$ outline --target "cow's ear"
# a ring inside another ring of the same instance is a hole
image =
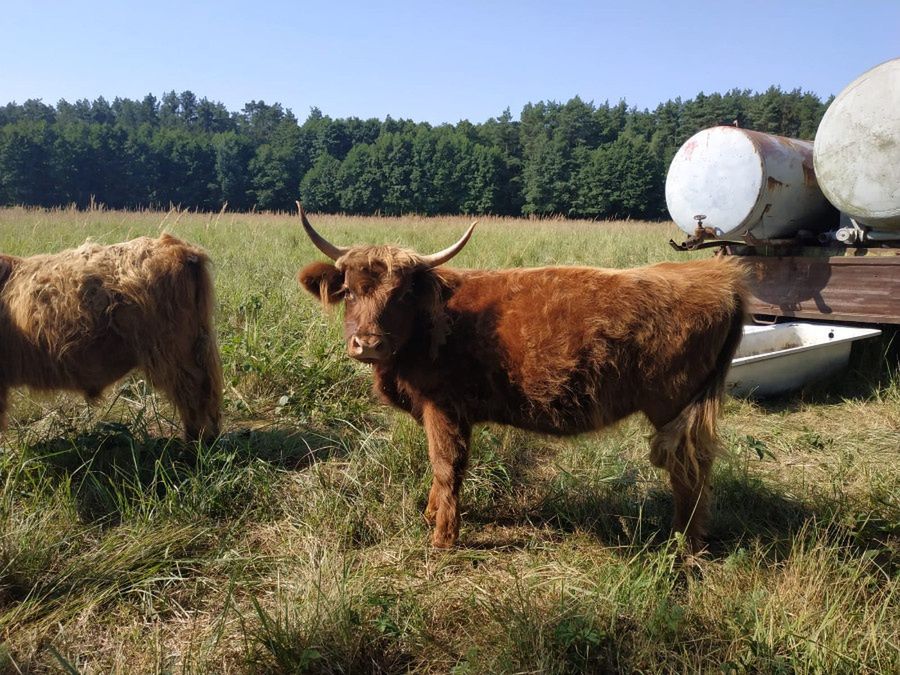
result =
[[[303,268],[298,275],[299,284],[313,295],[321,299],[323,303],[331,304],[340,302],[343,297],[343,289],[344,275],[334,265],[322,262],[314,262]]]

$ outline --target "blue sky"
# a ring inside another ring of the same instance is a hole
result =
[[[439,124],[467,119],[478,124],[508,108],[516,118],[525,103],[543,100],[565,101],[576,95],[596,103],[625,99],[630,105],[651,109],[667,99],[738,88],[763,90],[772,84],[811,91],[824,97],[836,93],[865,70],[900,53],[900,2],[889,0],[713,2],[642,1],[600,2],[553,0],[412,2],[339,2],[198,0],[143,2],[118,1],[0,0],[0,104],[37,97],[51,104],[61,99],[159,96],[168,90],[189,90],[239,111],[250,100],[282,103],[303,120],[314,105],[331,117],[407,118]]]

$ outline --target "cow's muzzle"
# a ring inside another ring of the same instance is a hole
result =
[[[365,363],[375,363],[381,361],[388,355],[389,351],[385,342],[380,336],[368,334],[358,334],[351,337],[348,342],[348,352],[351,357]]]

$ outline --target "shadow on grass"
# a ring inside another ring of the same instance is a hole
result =
[[[726,466],[716,475],[713,486],[715,500],[709,529],[708,546],[710,554],[726,556],[754,541],[758,542],[768,549],[773,560],[785,557],[792,548],[797,537],[810,525],[825,518],[825,512],[818,512],[806,504],[791,499],[769,485],[730,466]]]
[[[558,539],[576,532],[589,534],[602,544],[629,556],[642,549],[656,549],[665,545],[671,536],[673,508],[671,493],[664,489],[642,490],[635,474],[626,474],[622,477],[588,484],[569,478],[556,478],[533,500],[526,504],[514,502],[471,508],[465,517],[466,523],[478,530],[468,532],[461,545],[478,549],[501,549],[526,546],[538,539]],[[713,507],[707,539],[707,555],[713,558],[724,558],[752,544],[760,545],[768,561],[775,563],[788,557],[799,541],[808,541],[811,535],[818,541],[839,547],[847,556],[867,555],[887,569],[898,569],[897,529],[888,515],[855,519],[837,503],[821,501],[815,504],[801,503],[782,493],[779,489],[726,464],[717,469],[713,484]]]
[[[157,437],[135,432],[126,424],[103,422],[88,431],[74,432],[39,441],[26,447],[25,452],[29,460],[40,462],[61,480],[67,480],[79,516],[83,522],[117,524],[131,508],[149,500],[158,502],[173,492],[181,492],[187,483],[201,484],[227,498],[225,492],[246,492],[254,480],[260,482],[268,476],[252,468],[262,465],[270,472],[280,470],[303,470],[319,462],[346,453],[346,447],[339,438],[309,430],[272,426],[257,430],[244,429],[226,433],[210,444],[186,443],[179,437]]]

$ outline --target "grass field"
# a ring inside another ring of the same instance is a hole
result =
[[[91,239],[110,242],[166,230],[206,247],[215,262],[219,337],[226,377],[225,434],[191,458],[177,440],[178,426],[170,407],[135,376],[116,387],[96,406],[72,397],[33,398],[24,390],[13,394],[10,427],[0,444],[0,672],[301,672],[566,673],[577,672],[900,673],[900,381],[896,348],[886,338],[855,349],[849,371],[829,382],[766,404],[729,400],[722,426],[727,450],[714,472],[715,503],[709,553],[691,570],[678,565],[678,542],[668,539],[671,504],[665,476],[648,464],[645,422],[632,418],[608,433],[561,441],[496,426],[476,429],[472,466],[465,487],[460,548],[449,552],[432,550],[422,515],[430,479],[424,435],[413,421],[374,402],[366,367],[344,356],[339,311],[328,315],[296,286],[295,274],[304,263],[319,258],[293,216],[0,209],[0,252],[19,255],[58,250]],[[679,257],[666,243],[677,232],[671,224],[538,221],[485,218],[455,265],[476,267],[552,264],[626,266]],[[428,252],[452,243],[468,223],[467,219],[312,217],[317,228],[335,243],[395,242]]]

